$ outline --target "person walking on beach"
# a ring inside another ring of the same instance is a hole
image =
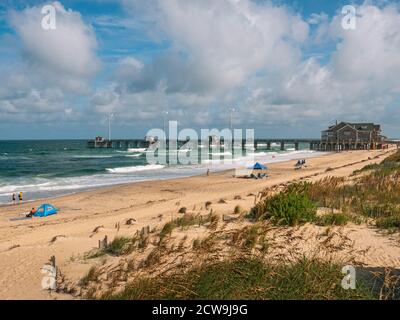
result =
[[[23,194],[21,191],[19,194],[19,202],[22,202],[23,200]]]
[[[14,206],[16,203],[16,196],[14,192],[12,195],[12,202]]]

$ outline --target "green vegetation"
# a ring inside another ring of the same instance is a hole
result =
[[[349,217],[347,215],[340,213],[332,213],[319,217],[317,220],[317,224],[322,226],[337,225],[344,225],[349,221]]]
[[[193,242],[193,249],[197,250],[210,251],[213,246],[215,243],[215,238],[212,236],[208,236],[202,239],[195,239]]]
[[[252,227],[247,227],[244,229],[243,236],[243,240],[242,247],[245,249],[250,249],[254,248],[257,243],[259,230],[257,226],[250,226]]]
[[[135,237],[134,238],[122,237],[115,237],[113,241],[106,246],[108,247],[101,249],[97,249],[90,251],[84,255],[84,259],[93,259],[101,257],[107,254],[118,256],[132,252],[139,242],[140,243],[139,239]]]
[[[92,281],[96,281],[98,277],[98,271],[95,266],[91,267],[86,275],[82,278],[81,279],[79,283],[82,286],[86,286]]]
[[[391,163],[400,164],[400,153],[398,150],[397,152],[386,158],[381,162],[384,164]]]
[[[236,206],[235,206],[234,210],[234,214],[239,214],[243,211],[241,207],[238,205]]]
[[[162,229],[160,233],[160,239],[162,239],[166,237],[167,235],[171,235],[173,230],[177,227],[176,223],[173,221],[166,223]]]
[[[353,175],[356,175],[366,171],[374,170],[379,168],[379,164],[369,164],[358,170],[355,170],[353,173]]]
[[[132,248],[133,243],[132,238],[122,237],[116,237],[107,247],[104,252],[114,255],[121,255],[130,252]]]
[[[117,237],[103,249],[97,249],[90,251],[84,255],[84,259],[93,259],[101,257],[107,254],[117,256],[129,254],[136,249],[146,249],[149,243],[149,237],[142,234],[131,238],[127,237]],[[160,247],[165,238],[171,235],[174,229],[179,227],[183,228],[195,225],[199,225],[199,226],[209,223],[208,228],[215,229],[219,221],[219,217],[213,214],[208,214],[207,216],[193,215],[186,214],[182,217],[180,217],[169,222],[164,225],[159,234],[160,241],[158,242]]]
[[[376,224],[376,225],[378,228],[387,229],[396,229],[400,228],[400,216],[392,216],[388,217],[385,217],[377,219]]]
[[[172,231],[176,228],[180,227],[181,228],[189,227],[195,225],[202,225],[210,223],[210,226],[214,226],[218,221],[219,217],[211,213],[205,216],[197,215],[193,215],[187,214],[182,217],[173,220],[165,224],[160,233],[160,240],[163,240],[166,236],[171,235]]]
[[[313,221],[316,216],[316,206],[307,195],[289,187],[286,191],[267,198],[260,202],[251,210],[250,215],[253,218],[257,220],[266,219],[270,219],[275,223],[279,224],[292,225]]]
[[[257,258],[247,258],[222,261],[200,267],[194,268],[186,272],[178,272],[168,275],[164,275],[154,278],[143,278],[128,284],[122,292],[115,294],[109,294],[102,297],[104,299],[140,300],[145,299],[214,299],[218,300],[229,299],[270,299],[277,300],[300,299],[373,299],[374,297],[371,292],[364,283],[358,281],[356,290],[343,290],[340,284],[343,277],[340,266],[332,263],[311,259],[304,258],[295,263],[288,265],[268,265]]]
[[[347,213],[352,213],[352,219],[359,217],[378,219],[376,225],[380,228],[399,228],[397,222],[400,215],[400,150],[380,163],[368,165],[353,174],[357,174],[365,171],[365,174],[350,182],[346,181],[345,178],[327,177],[314,183],[304,182],[291,184],[281,193],[263,199],[251,210],[249,217],[256,220],[270,219],[273,223],[291,225],[312,221],[322,225],[343,225],[351,218]],[[316,218],[314,209],[318,207],[323,207],[342,212],[337,214]]]

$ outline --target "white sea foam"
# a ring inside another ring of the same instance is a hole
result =
[[[138,152],[142,153],[140,152],[144,152],[148,149],[144,148],[129,148],[128,147],[127,152],[132,153]]]
[[[139,157],[144,153],[138,153],[136,154],[128,154],[124,156],[127,157],[132,157],[137,158],[135,157]]]
[[[98,159],[107,158],[111,158],[114,156],[110,155],[76,155],[74,156],[73,157],[73,158],[86,159]]]
[[[151,165],[137,166],[126,167],[114,168],[110,168],[106,169],[108,172],[113,173],[123,174],[124,173],[132,173],[142,171],[152,170],[156,170],[161,169],[165,167],[164,165],[160,165],[150,164]]]

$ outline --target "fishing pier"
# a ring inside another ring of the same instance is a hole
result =
[[[284,150],[287,145],[292,145],[295,150],[299,150],[299,144],[307,144],[311,150],[314,150],[321,140],[313,139],[283,139],[279,138],[269,139],[259,139],[255,138],[253,142],[245,139],[237,141],[234,141],[234,146],[239,148],[240,147],[244,149],[252,147],[258,150],[262,149],[267,150],[271,150],[273,146],[278,146],[277,149]],[[113,140],[102,139],[98,137],[98,138],[87,141],[87,148],[111,148],[118,149],[141,148],[148,148],[154,141],[146,139],[111,139]],[[174,140],[173,143],[177,143],[178,148],[184,145],[189,140]],[[207,141],[198,140],[198,145],[205,145]],[[222,138],[218,145],[224,146],[224,141]],[[170,145],[168,138],[166,141],[167,145]],[[208,142],[210,146],[213,142]]]

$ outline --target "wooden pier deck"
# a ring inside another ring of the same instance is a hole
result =
[[[115,148],[119,149],[138,148],[149,148],[150,142],[144,139],[118,139],[106,140],[98,141],[94,139],[87,141],[87,148]],[[260,139],[256,138],[254,141],[254,149],[263,149],[270,150],[272,144],[279,144],[281,150],[285,150],[285,146],[290,145],[294,145],[295,150],[299,150],[299,144],[309,144],[310,149],[314,149],[316,145],[320,143],[320,140],[314,139],[284,139],[280,138],[268,139]],[[234,142],[235,146],[241,146],[244,150],[247,144],[251,144],[252,142],[245,139],[237,141]],[[187,141],[178,140],[177,145],[179,147],[186,143]],[[208,142],[199,140],[197,145],[203,144]],[[165,142],[169,145],[169,139]],[[224,142],[222,138],[222,143]]]

